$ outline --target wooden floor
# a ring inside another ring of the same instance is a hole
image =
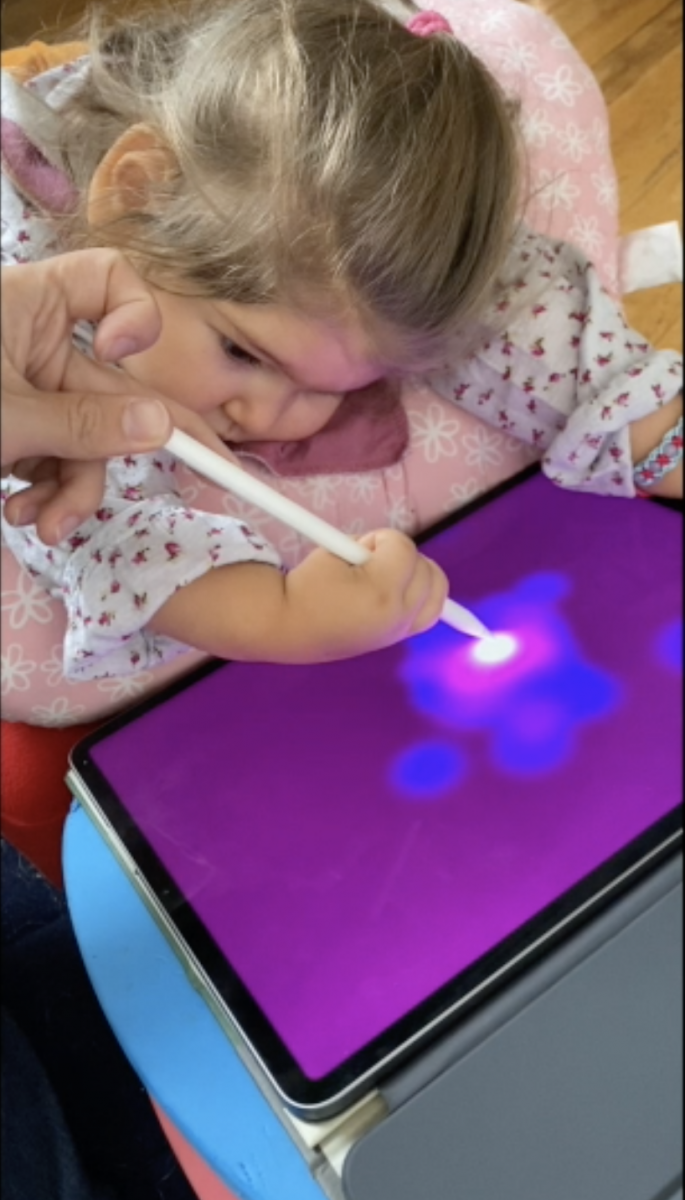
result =
[[[609,108],[613,151],[619,180],[621,207],[621,232],[629,232],[643,226],[682,218],[682,0],[527,0],[556,20],[593,70],[603,90]],[[682,349],[682,285],[672,285],[627,297],[625,304],[629,320],[657,346]],[[83,10],[84,0],[2,0],[2,46],[19,45],[41,29],[49,29],[53,34],[68,25]]]
[[[531,4],[554,18],[595,73],[607,102],[611,122],[612,146],[619,183],[622,234],[644,226],[682,218],[682,0],[531,0]],[[625,305],[629,321],[656,345],[682,350],[682,285],[671,285],[626,297]]]

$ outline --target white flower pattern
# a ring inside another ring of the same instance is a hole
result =
[[[508,27],[509,22],[509,15],[504,8],[498,8],[490,5],[486,10],[480,22],[480,27],[483,32],[488,33]]]
[[[617,200],[617,187],[614,178],[606,171],[591,173],[591,179],[597,200],[600,205],[605,208],[614,208]]]
[[[66,697],[58,697],[49,705],[38,705],[33,707],[31,711],[35,724],[45,727],[63,727],[78,723],[84,719],[85,711],[83,704],[70,705]]]
[[[502,461],[503,438],[501,434],[492,431],[484,427],[479,427],[463,439],[463,443],[466,450],[466,466],[475,466],[482,469],[488,466],[498,466]]]
[[[460,421],[455,417],[448,416],[437,402],[433,401],[429,405],[425,413],[414,411],[409,412],[410,423],[415,444],[422,449],[427,463],[433,464],[443,457],[454,457],[458,450],[457,436],[461,428]]]
[[[9,617],[9,627],[13,630],[19,630],[29,623],[48,624],[52,618],[52,614],[49,597],[44,588],[33,579],[27,570],[22,570],[18,575],[16,589],[2,593],[1,604],[3,612],[7,612]]]
[[[233,517],[237,520],[243,522],[249,529],[261,535],[266,536],[264,532],[269,523],[269,517],[263,510],[231,494],[224,493],[222,497],[222,507],[226,515]]]
[[[357,503],[370,504],[373,500],[381,485],[380,480],[377,475],[367,473],[357,475],[353,477],[348,481],[349,495],[352,502]]]
[[[70,686],[74,686],[74,680],[65,680],[63,673],[63,647],[61,643],[54,645],[48,657],[40,664],[40,671],[46,675],[46,683],[48,687],[52,688],[60,686],[63,682],[67,682]]]
[[[307,480],[302,487],[308,505],[314,509],[321,510],[335,507],[338,476],[320,475]]]
[[[401,497],[390,503],[387,512],[387,524],[390,528],[409,533],[415,532],[415,518],[410,509],[407,497]]]
[[[535,108],[522,118],[522,130],[524,139],[529,146],[539,148],[544,148],[548,140],[556,129],[543,108]]]
[[[445,515],[455,511],[476,497],[483,489],[476,479],[470,478],[463,482],[456,483],[451,486],[444,510]]]
[[[601,252],[603,245],[603,238],[599,229],[596,217],[584,217],[576,215],[569,231],[569,238],[583,250],[589,258],[594,259]]]
[[[387,469],[385,475],[388,482],[392,484],[402,484],[404,479],[404,470],[402,464],[400,463]]]
[[[577,81],[569,64],[563,64],[552,74],[543,73],[535,77],[545,99],[554,102],[558,101],[567,107],[572,107],[584,88]]]
[[[368,531],[362,517],[356,517],[345,525],[344,531],[350,536],[354,538],[358,538]]]
[[[27,691],[30,686],[30,676],[35,672],[37,664],[25,656],[23,647],[17,643],[11,643],[3,652],[0,659],[0,669],[1,691],[3,697],[12,691]]]
[[[571,211],[575,201],[580,194],[580,188],[570,180],[569,176],[563,172],[556,173],[543,169],[538,174],[536,183],[539,199],[544,208],[548,210],[562,208],[567,211]]]
[[[110,700],[119,703],[140,697],[147,689],[152,680],[151,672],[142,672],[136,675],[106,678],[97,681],[97,687],[99,691],[108,696]]]
[[[568,123],[565,128],[557,133],[557,138],[563,154],[575,163],[579,163],[583,158],[591,153],[589,133],[580,129],[575,123]]]
[[[503,68],[512,72],[524,74],[530,71],[538,62],[538,56],[533,44],[513,40],[501,51],[501,63]]]

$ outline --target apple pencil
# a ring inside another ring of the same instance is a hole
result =
[[[175,429],[164,447],[195,471],[280,520],[316,544],[353,565],[362,565],[370,559],[371,552],[353,539],[308,510],[178,429]],[[490,637],[491,633],[471,611],[449,598],[445,601],[441,614],[441,620],[460,632],[476,638]]]

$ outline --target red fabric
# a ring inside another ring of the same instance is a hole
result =
[[[50,213],[64,214],[74,210],[78,202],[78,192],[63,172],[50,164],[15,122],[3,116],[0,120],[0,130],[3,165],[21,193],[34,198]]]
[[[62,887],[61,844],[63,827],[70,805],[70,794],[64,781],[70,751],[77,741],[97,728],[102,721],[56,729],[2,721],[0,725],[1,791],[1,828],[3,837],[25,855],[55,885]]]
[[[401,459],[409,444],[409,425],[397,383],[384,380],[347,394],[324,428],[310,438],[289,442],[267,441],[228,443],[236,453],[248,454],[268,466],[276,475],[286,478],[376,470],[392,466]]]

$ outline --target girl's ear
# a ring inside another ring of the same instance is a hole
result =
[[[134,212],[141,212],[147,209],[154,185],[172,179],[179,171],[174,155],[149,126],[137,124],[132,126],[119,137],[96,168],[88,190],[87,203],[87,219],[90,226],[97,226]]]

